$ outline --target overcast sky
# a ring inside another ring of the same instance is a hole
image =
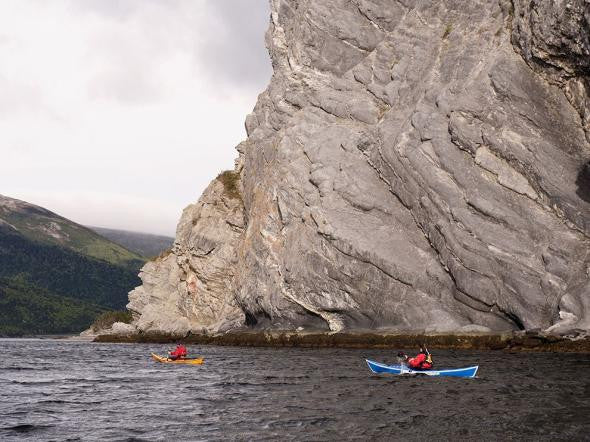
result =
[[[182,208],[196,201],[211,179],[224,169],[231,169],[236,155],[235,146],[245,138],[244,120],[270,79],[271,65],[264,43],[269,13],[268,0],[1,0],[0,5],[0,193],[40,205],[82,224],[173,235]]]

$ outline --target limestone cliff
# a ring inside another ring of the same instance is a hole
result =
[[[146,265],[141,274],[143,285],[131,292],[129,308],[135,312],[137,329],[178,333],[226,330],[243,326],[284,328],[378,328],[453,332],[541,328],[557,332],[590,329],[590,70],[590,1],[426,0],[273,0],[267,43],[274,70],[273,78],[246,120],[248,139],[239,145],[235,173],[215,179],[198,202],[184,211],[172,253]]]

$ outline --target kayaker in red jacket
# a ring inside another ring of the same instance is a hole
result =
[[[398,357],[403,358],[410,368],[420,370],[425,370],[433,368],[433,363],[430,354],[424,345],[421,345],[419,354],[415,358],[410,358],[402,352],[398,352]]]
[[[172,352],[168,352],[169,356],[170,359],[174,360],[181,359],[185,359],[187,356],[187,351],[186,347],[182,344],[178,343],[176,349]]]

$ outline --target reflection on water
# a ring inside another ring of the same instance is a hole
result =
[[[477,379],[398,377],[370,373],[364,361],[365,357],[389,363],[396,363],[397,352],[381,350],[287,349],[216,347],[190,348],[202,353],[206,360],[204,366],[191,366],[158,364],[149,358],[150,351],[162,354],[168,349],[163,345],[98,344],[49,340],[0,340],[3,358],[0,364],[0,440],[159,440],[175,438],[185,440],[260,439],[275,440],[399,439],[403,440],[446,439],[532,439],[573,440],[587,439],[590,431],[590,356],[571,354],[512,354],[501,352],[435,351],[437,367],[455,367],[480,364]]]

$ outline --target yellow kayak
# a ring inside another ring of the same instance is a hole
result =
[[[161,363],[184,364],[195,365],[199,365],[203,364],[204,360],[203,358],[181,359],[173,360],[167,357],[160,356],[156,354],[152,353],[151,354],[152,358],[156,361]]]

